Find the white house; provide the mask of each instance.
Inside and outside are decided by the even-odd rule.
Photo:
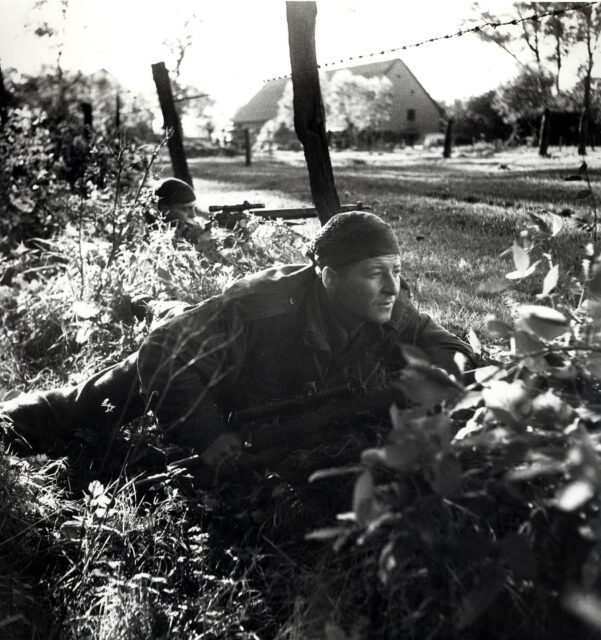
[[[413,145],[427,134],[441,132],[441,123],[445,116],[444,111],[430,95],[402,60],[397,58],[390,60],[376,62],[344,68],[350,72],[367,77],[384,76],[392,82],[393,96],[390,118],[382,125],[381,132],[394,139],[403,140]],[[239,109],[233,117],[234,124],[242,128],[248,128],[254,132],[258,132],[265,122],[277,116],[279,102],[289,79],[282,78],[266,82],[250,101]],[[336,69],[327,71],[328,77],[343,69]]]

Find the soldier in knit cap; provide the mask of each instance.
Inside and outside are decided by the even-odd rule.
[[[401,251],[393,229],[378,216],[363,211],[336,214],[319,232],[308,250],[312,262],[271,268],[243,279],[222,294],[188,308],[150,333],[138,352],[79,386],[19,397],[0,406],[24,445],[34,450],[60,450],[60,442],[68,442],[79,424],[94,425],[99,429],[113,428],[151,407],[169,440],[198,452],[204,463],[214,467],[239,453],[242,447],[240,436],[228,425],[226,417],[230,412],[303,393],[309,385],[319,391],[357,380],[362,385],[397,374],[404,366],[403,345],[419,346],[435,365],[455,373],[454,355],[459,352],[470,358],[471,348],[413,307],[401,277]]]
[[[146,216],[148,224],[156,224],[157,219],[161,219],[164,223],[175,226],[183,237],[193,243],[197,242],[204,229],[208,219],[208,212],[202,211],[196,205],[196,196],[191,186],[179,179],[171,177],[162,180],[155,186],[154,191],[157,198],[158,216],[148,212]]]

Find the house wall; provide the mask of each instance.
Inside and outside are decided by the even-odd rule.
[[[397,60],[386,75],[393,84],[393,97],[392,114],[388,123],[383,126],[383,130],[399,133],[405,136],[418,138],[427,133],[436,133],[440,131],[441,114],[439,110],[425,91],[401,60]],[[410,122],[407,118],[407,112],[410,108],[415,110],[415,120]]]

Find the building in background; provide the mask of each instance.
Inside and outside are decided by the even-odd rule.
[[[391,60],[383,61],[326,71],[326,78],[331,79],[337,72],[346,71],[369,78],[383,77],[388,79],[392,86],[392,96],[389,116],[380,124],[378,133],[385,139],[413,144],[421,141],[429,134],[439,134],[442,129],[445,112],[431,96],[401,59],[397,58]],[[233,118],[234,125],[239,129],[247,128],[256,136],[268,121],[274,120],[278,115],[278,107],[290,78],[281,78],[266,82],[247,104],[238,109]]]

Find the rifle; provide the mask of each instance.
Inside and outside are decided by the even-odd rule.
[[[391,405],[406,406],[406,398],[398,385],[370,392],[354,385],[344,385],[308,395],[273,401],[231,413],[227,422],[241,438],[244,444],[244,452],[240,458],[222,469],[212,470],[202,464],[198,455],[172,461],[170,465],[190,471],[199,485],[210,485],[225,477],[238,475],[249,471],[268,468],[288,478],[292,475],[298,481],[298,469],[289,469],[287,463],[291,454],[300,450],[308,450],[338,442],[345,443],[353,433],[365,439],[371,434],[367,433],[366,424],[375,419],[381,421],[387,417]],[[305,468],[304,477],[309,474]]]
[[[212,219],[220,226],[228,228],[232,228],[249,213],[265,219],[270,219],[299,220],[318,216],[317,211],[315,207],[303,207],[287,208],[267,209],[263,203],[251,203],[244,201],[243,203],[231,205],[213,205],[209,206],[209,211],[212,215]],[[371,210],[371,207],[360,201],[352,204],[341,204],[337,212],[343,212],[365,210]]]

